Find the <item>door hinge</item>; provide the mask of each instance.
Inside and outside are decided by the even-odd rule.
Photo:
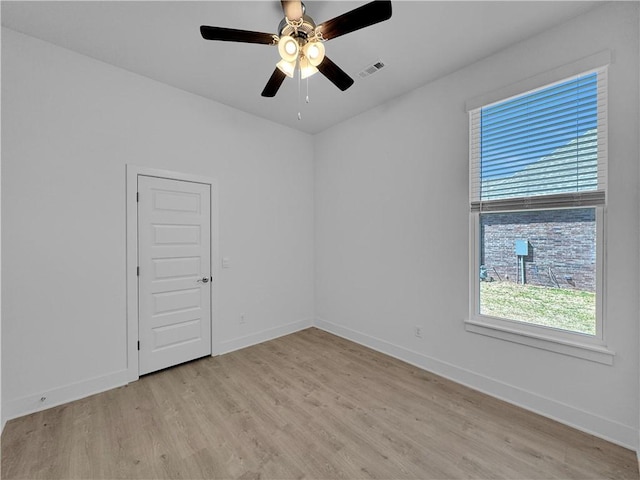
[[[138,341],[137,344],[137,349],[139,352],[140,348],[140,341]]]
[[[137,276],[141,275],[140,274],[140,268],[141,267],[137,266]]]
[[[136,192],[136,202],[139,202],[139,192]]]

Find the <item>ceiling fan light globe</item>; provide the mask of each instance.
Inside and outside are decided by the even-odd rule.
[[[279,39],[278,46],[278,50],[280,55],[282,59],[288,62],[293,62],[297,59],[299,52],[299,46],[297,41],[293,37],[289,36],[284,36]]]
[[[306,57],[301,57],[300,61],[300,65],[301,79],[307,78],[318,72],[318,69],[313,65],[311,63]]]
[[[305,79],[313,75],[318,72],[317,68],[310,65],[308,68],[301,70],[301,79]]]
[[[293,78],[295,71],[295,66],[296,66],[295,62],[289,62],[285,60],[282,60],[276,64],[276,67],[286,75],[291,78]]]
[[[324,44],[318,41],[313,41],[315,42],[310,42],[304,45],[303,52],[306,58],[308,58],[309,62],[312,66],[317,67],[324,59],[325,53],[325,49]]]

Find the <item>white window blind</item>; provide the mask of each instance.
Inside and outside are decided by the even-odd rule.
[[[472,211],[493,211],[601,205],[605,203],[607,167],[607,128],[606,67],[502,101],[470,111],[470,202]]]

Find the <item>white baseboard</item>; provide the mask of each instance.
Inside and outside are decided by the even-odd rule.
[[[576,408],[566,404],[473,372],[391,343],[381,339],[335,324],[317,317],[314,325],[318,328],[360,344],[456,382],[562,423],[629,449],[637,451],[638,431],[628,426]]]
[[[109,390],[127,384],[127,370],[122,370],[117,372],[52,389],[45,392],[29,395],[19,398],[3,402],[2,409],[2,417],[3,428],[6,421],[63,404]]]
[[[630,427],[522,389],[433,358],[369,335],[346,328],[318,318],[313,322],[310,318],[223,342],[218,345],[218,354],[227,353],[254,345],[302,330],[313,326],[399,359],[408,363],[479,391],[529,410],[633,450],[637,449],[638,431]],[[56,406],[121,386],[128,384],[128,374],[127,369],[117,372],[53,389],[43,393],[34,394],[3,402],[2,409],[2,430],[8,420]],[[640,450],[637,450],[638,460],[640,465]]]
[[[128,369],[117,372],[56,388],[40,393],[38,393],[3,402],[2,409],[2,430],[7,421],[29,414],[50,408],[125,385],[130,381]],[[306,319],[224,342],[218,345],[218,354],[226,353],[270,340],[275,338],[293,333],[313,326],[313,319]]]
[[[254,333],[249,335],[218,343],[217,354],[223,354],[227,353],[261,343],[305,329],[313,326],[313,319],[305,319],[284,325]]]

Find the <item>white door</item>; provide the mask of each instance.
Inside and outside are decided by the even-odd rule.
[[[141,375],[211,354],[211,248],[210,185],[206,184],[138,175],[138,183],[139,347],[139,374]]]

